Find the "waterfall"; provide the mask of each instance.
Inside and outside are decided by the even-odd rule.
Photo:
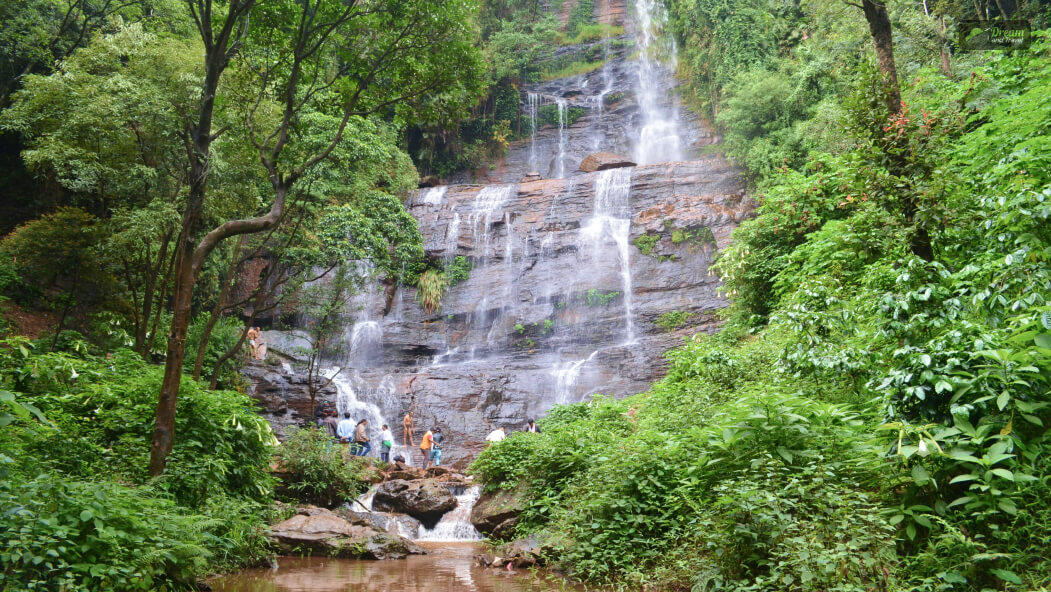
[[[555,398],[554,402],[557,404],[564,404],[573,403],[575,398],[574,388],[583,366],[592,360],[598,352],[598,349],[586,358],[581,360],[566,362],[556,365],[551,373],[556,382],[555,389]]]
[[[684,160],[684,156],[676,109],[661,106],[661,98],[672,77],[659,60],[668,60],[667,69],[676,69],[677,49],[673,39],[662,35],[667,17],[661,0],[635,0],[635,11],[637,20],[635,33],[639,54],[638,75],[636,93],[642,120],[633,160],[639,164]]]
[[[439,186],[423,189],[420,193],[419,199],[420,203],[437,206],[443,202],[449,186]]]
[[[351,331],[350,340],[351,344],[350,353],[351,359],[357,361],[368,361],[374,359],[382,350],[383,331],[378,321],[365,320],[355,322]]]
[[[431,530],[421,526],[418,532],[416,540],[421,541],[448,542],[481,541],[483,537],[470,522],[470,514],[481,493],[481,489],[478,485],[465,488],[456,494],[457,506],[442,516],[439,522]]]
[[[558,115],[559,131],[559,135],[557,165],[557,178],[565,178],[565,165],[566,151],[568,143],[568,109],[566,100],[559,97],[556,101]]]
[[[329,368],[323,371],[327,377],[334,377],[332,383],[337,389],[336,405],[338,416],[342,419],[344,414],[348,414],[356,422],[362,419],[367,420],[367,430],[373,446],[370,454],[379,457],[381,445],[380,435],[382,425],[387,424],[379,406],[374,403],[359,399],[358,394],[353,385],[354,381],[358,382],[359,390],[364,390],[367,386],[362,378],[356,372],[345,368],[341,371],[337,368]],[[389,376],[385,376],[376,391],[383,391],[389,398],[396,397],[396,390],[393,381]],[[405,456],[407,464],[411,465],[411,449],[407,446],[395,444],[391,451],[391,459],[400,451]]]
[[[530,172],[538,170],[536,150],[536,141],[538,113],[540,102],[540,97],[538,93],[530,92],[527,95],[528,115],[530,123],[531,133],[530,153],[528,161]]]
[[[630,265],[630,235],[631,213],[630,206],[631,168],[617,168],[601,171],[594,180],[594,215],[580,228],[581,236],[585,242],[592,245],[594,257],[598,260],[604,254],[605,238],[611,239],[617,247],[618,259],[622,285],[621,291],[625,310],[626,334],[626,344],[633,343],[635,339],[633,317],[632,277]]]

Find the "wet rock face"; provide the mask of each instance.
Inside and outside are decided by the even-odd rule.
[[[401,480],[392,480],[384,482],[378,487],[373,502],[374,509],[386,512],[396,512],[406,514],[418,520],[427,528],[433,528],[445,513],[456,507],[457,501],[454,495],[443,485],[431,479],[420,479],[411,481]]]
[[[401,559],[410,554],[424,554],[425,550],[405,538],[379,530],[363,521],[357,520],[350,521],[330,511],[318,508],[307,508],[295,516],[270,527],[270,536],[281,554],[297,555],[306,553],[345,558],[366,559]]]
[[[420,465],[419,450],[406,450],[400,420],[410,409],[415,412],[415,447],[426,430],[440,426],[445,437],[441,464],[463,469],[484,446],[484,437],[498,425],[512,432],[545,415],[554,405],[586,401],[597,392],[619,397],[643,391],[665,374],[664,353],[692,334],[716,331],[722,300],[710,265],[752,208],[739,173],[718,155],[700,156],[702,147],[716,140],[708,129],[677,102],[670,70],[645,63],[633,23],[624,22],[625,1],[597,0],[597,11],[605,22],[624,24],[629,34],[611,40],[558,49],[568,58],[604,63],[603,67],[579,76],[523,86],[522,121],[537,132],[512,144],[506,157],[490,170],[453,175],[444,185],[418,190],[406,203],[420,227],[428,257],[464,275],[448,288],[438,311],[428,314],[415,302],[416,290],[378,283],[347,308],[348,325],[342,351],[330,353],[325,363],[342,368],[335,391],[324,398],[353,411],[355,420],[367,417],[374,446],[383,422],[392,426],[398,453]],[[278,427],[313,417],[299,378],[257,374],[255,394]],[[617,164],[644,163],[673,154],[690,160],[583,172],[580,163],[598,151],[620,155]],[[658,321],[669,312],[686,321],[669,332]],[[282,340],[266,336],[273,350]]]
[[[392,428],[398,445],[404,441],[399,419],[414,409],[417,447],[424,431],[439,425],[446,437],[441,464],[461,468],[483,448],[485,436],[499,424],[512,431],[524,428],[529,418],[541,418],[554,404],[582,401],[595,392],[621,396],[642,391],[665,373],[664,352],[682,343],[684,335],[717,330],[717,310],[725,305],[709,267],[737,224],[751,214],[751,204],[734,169],[714,155],[702,160],[641,166],[501,186],[453,185],[418,192],[408,205],[419,222],[429,256],[445,262],[462,255],[471,266],[467,279],[448,288],[439,311],[429,315],[416,303],[414,289],[398,288],[386,316],[386,294],[380,285],[353,304],[348,316],[371,326],[373,338],[352,340],[356,327],[347,327],[349,347],[328,363],[345,368],[340,375],[357,400],[374,405]],[[254,395],[273,410],[268,416],[279,427],[313,419],[304,378],[273,365],[246,371],[255,383]],[[662,313],[686,312],[686,324],[669,333],[656,324]],[[619,179],[623,201],[612,206],[599,204]],[[378,443],[380,420],[370,416],[371,438]],[[322,398],[334,402],[347,393],[329,388]],[[286,411],[273,398],[285,397]],[[630,299],[624,296],[630,279]]]
[[[525,508],[524,503],[525,495],[521,488],[513,490],[502,490],[484,493],[480,496],[471,512],[470,521],[479,532],[492,538],[498,540],[506,538],[516,524],[521,513]]]

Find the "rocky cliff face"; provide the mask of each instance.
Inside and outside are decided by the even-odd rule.
[[[586,75],[539,84],[524,89],[523,115],[537,121],[535,136],[514,144],[502,164],[486,174],[487,184],[471,184],[466,173],[454,184],[419,190],[407,204],[419,221],[428,255],[450,263],[462,255],[472,266],[468,278],[448,288],[439,311],[429,315],[416,302],[413,288],[386,293],[379,285],[356,301],[347,314],[356,320],[346,333],[346,353],[329,363],[342,368],[332,398],[357,417],[367,417],[374,431],[386,420],[401,441],[400,418],[415,409],[418,435],[437,424],[447,436],[443,461],[460,464],[482,448],[485,435],[499,424],[515,431],[556,404],[583,401],[596,392],[620,397],[644,390],[664,372],[663,353],[689,334],[716,330],[715,312],[724,305],[708,267],[751,207],[737,172],[718,156],[697,157],[699,149],[713,137],[679,106],[671,90],[673,82],[668,72],[649,60],[643,21],[633,26],[634,44],[605,44],[606,66]],[[311,418],[304,388],[284,371],[254,369],[257,390],[278,425]],[[619,153],[636,163],[676,154],[686,159],[584,173],[576,169],[588,154],[600,151]],[[674,312],[683,324],[671,331],[656,322]],[[542,110],[550,121],[553,107],[562,125],[542,124]],[[272,335],[271,350],[280,350],[279,335]],[[623,2],[611,0],[601,5],[623,9]]]

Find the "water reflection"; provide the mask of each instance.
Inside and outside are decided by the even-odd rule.
[[[426,545],[431,554],[390,561],[365,561],[322,558],[301,558],[283,557],[278,559],[278,569],[251,569],[210,582],[214,592],[426,592],[453,590],[468,592],[543,592],[584,590],[552,577],[539,577],[523,571],[513,573],[481,567],[474,562],[473,555],[482,551],[478,545],[444,543],[439,546]]]

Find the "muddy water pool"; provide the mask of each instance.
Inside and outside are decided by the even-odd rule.
[[[483,549],[476,543],[423,543],[429,554],[400,560],[376,561],[316,558],[281,557],[277,559],[277,568],[260,568],[241,571],[209,582],[214,592],[437,592],[446,591],[469,592],[580,592],[586,588],[571,585],[553,575],[536,575],[524,570],[510,572],[482,567],[472,557]]]

